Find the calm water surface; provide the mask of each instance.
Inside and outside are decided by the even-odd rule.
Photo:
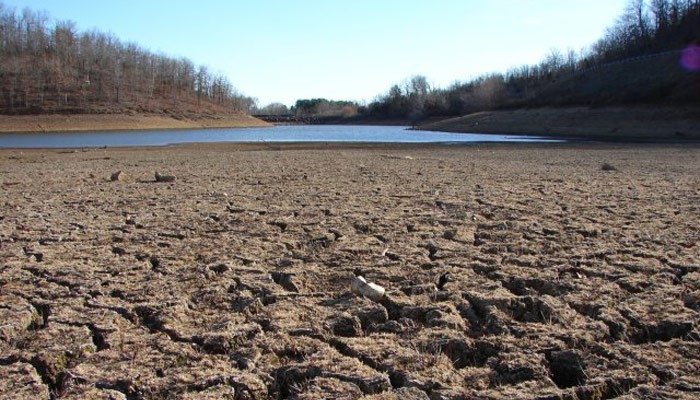
[[[362,142],[385,143],[459,143],[482,142],[551,142],[555,140],[534,137],[475,134],[459,134],[414,130],[410,130],[401,126],[359,126],[337,125],[290,125],[264,128],[210,129],[129,131],[89,132],[69,132],[26,134],[0,134],[0,148],[65,148],[131,146],[158,146],[185,143],[226,142]]]

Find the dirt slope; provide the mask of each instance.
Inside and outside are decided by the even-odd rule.
[[[178,129],[191,128],[214,128],[237,127],[268,126],[271,125],[248,115],[235,114],[229,115],[203,115],[195,116],[136,114],[45,114],[16,116],[0,115],[0,133],[15,132],[89,131],[110,130]]]
[[[527,135],[573,137],[600,140],[671,140],[675,141],[700,140],[700,108],[690,107],[681,108],[659,107],[615,107],[597,108],[576,107],[572,108],[548,108],[482,112],[419,126],[418,129],[452,132],[478,133],[519,134]]]

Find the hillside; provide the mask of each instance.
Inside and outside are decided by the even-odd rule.
[[[513,134],[523,134],[608,140],[700,140],[700,106],[697,102],[700,91],[700,74],[683,69],[679,63],[681,51],[667,51],[660,53],[630,58],[560,75],[555,79],[532,88],[530,92],[511,93],[506,107],[496,110],[481,111],[463,116],[420,125],[420,129],[455,132]]]
[[[206,66],[197,66],[187,58],[173,58],[148,51],[133,43],[125,43],[109,34],[93,31],[80,33],[72,22],[52,22],[43,14],[25,10],[20,13],[6,7],[0,1],[0,108],[0,115],[90,115],[127,116],[140,115],[178,121],[213,121],[230,118],[240,121],[248,120],[259,125],[257,120],[239,117],[247,114],[255,100],[240,94],[224,75],[211,73]],[[63,117],[55,117],[57,123]]]
[[[181,115],[167,115],[131,113],[133,114],[69,114],[0,115],[0,133],[31,132],[65,132],[88,131],[117,130],[177,129],[225,128],[269,126],[271,125],[248,115],[241,114],[223,115],[216,115],[208,114],[197,117],[186,118]]]
[[[533,107],[542,106],[592,105],[602,106],[614,104],[634,104],[673,105],[698,104],[700,89],[700,74],[685,70],[680,64],[681,50],[672,50],[658,53],[634,57],[573,71],[563,71],[551,80],[543,82],[527,94],[521,93],[506,101],[506,107],[521,106]]]
[[[457,82],[447,88],[432,88],[426,77],[418,75],[392,87],[387,93],[359,112],[375,118],[399,119],[404,118],[416,124],[430,119],[469,116],[465,118],[426,126],[432,129],[443,129],[462,132],[475,132],[475,121],[481,121],[478,132],[519,133],[546,133],[585,135],[590,132],[598,136],[611,137],[624,131],[630,135],[649,136],[653,130],[664,136],[690,131],[682,121],[669,121],[670,115],[676,115],[700,125],[700,115],[686,112],[700,108],[700,1],[681,2],[664,0],[650,2],[630,1],[622,14],[598,41],[579,53],[570,49],[565,53],[554,49],[537,64],[512,67],[505,73],[488,74],[463,82]],[[647,115],[638,111],[645,108],[658,118],[653,120]],[[536,121],[536,115],[548,115],[547,120]],[[488,115],[490,123],[483,125],[484,115]],[[606,120],[611,125],[603,126],[598,123]],[[555,117],[555,109],[560,109],[561,115]],[[611,108],[604,113],[601,108]],[[508,121],[496,121],[499,117]],[[568,121],[577,121],[572,126]]]
[[[451,132],[508,134],[518,134],[551,137],[582,138],[596,140],[619,141],[685,141],[700,140],[700,107],[682,106],[609,106],[596,108],[590,107],[542,108],[526,109],[486,111],[426,124],[420,125],[418,129]]]

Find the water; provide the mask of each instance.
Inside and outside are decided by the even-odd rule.
[[[187,143],[228,142],[361,142],[384,143],[456,143],[493,142],[551,142],[556,140],[527,136],[472,134],[460,134],[414,130],[407,130],[407,127],[395,126],[314,125],[289,125],[264,128],[157,130],[140,131],[76,132],[0,134],[0,148],[69,148],[129,146],[158,146]]]

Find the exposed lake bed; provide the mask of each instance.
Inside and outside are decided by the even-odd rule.
[[[484,133],[515,134],[533,134],[545,137],[564,137],[581,140],[618,141],[663,141],[684,142],[700,140],[700,107],[688,105],[683,107],[636,105],[638,106],[577,107],[541,108],[488,111],[470,114],[462,117],[441,120],[424,124],[419,128],[448,132],[469,132],[476,131]]]
[[[219,2],[123,4],[108,2],[0,0],[0,398],[53,400],[270,399],[434,400],[501,399],[574,400],[699,399],[700,393],[700,41],[700,1],[595,0],[590,2],[424,2],[275,2]]]
[[[51,390],[66,398],[188,396],[192,398],[242,398],[343,396],[350,399],[374,394],[376,398],[535,397],[562,398],[622,395],[691,398],[698,387],[700,285],[699,210],[700,165],[698,145],[480,144],[475,146],[330,144],[206,143],[153,148],[62,150],[0,150],[1,185],[4,196],[0,250],[2,257],[1,395],[47,396]],[[352,294],[351,285],[357,273],[387,290],[378,303]],[[440,275],[451,275],[441,291],[435,289]],[[156,183],[155,170],[175,180]]]

